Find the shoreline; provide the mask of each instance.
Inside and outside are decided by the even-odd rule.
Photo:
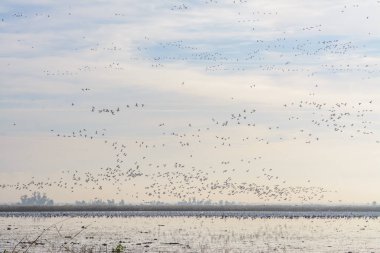
[[[320,213],[329,212],[380,212],[380,206],[368,206],[330,205],[232,205],[228,206],[208,205],[137,205],[115,206],[85,206],[67,205],[45,206],[30,206],[8,205],[0,205],[0,213],[39,212],[322,212]]]

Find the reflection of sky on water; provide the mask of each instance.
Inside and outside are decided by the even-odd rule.
[[[9,249],[22,238],[35,239],[43,229],[55,223],[62,221],[42,235],[40,241],[45,245],[32,247],[30,252],[44,252],[51,248],[58,249],[62,244],[72,249],[78,249],[84,246],[96,249],[109,250],[120,242],[126,247],[127,252],[159,251],[202,252],[224,252],[228,250],[235,252],[250,252],[254,251],[271,252],[275,251],[308,252],[370,252],[377,251],[380,231],[380,223],[378,219],[362,218],[318,218],[314,219],[300,218],[291,219],[277,218],[266,218],[248,219],[211,217],[207,218],[177,217],[153,217],[107,218],[103,217],[93,218],[72,218],[67,220],[63,217],[47,218],[7,218],[1,217],[0,224],[4,230],[0,235],[0,248]],[[74,239],[68,238],[77,234]]]

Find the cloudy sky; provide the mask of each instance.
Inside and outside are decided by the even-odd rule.
[[[60,202],[95,199],[123,199],[130,202],[164,201],[173,202],[191,199],[216,201],[225,200],[248,203],[367,203],[380,200],[379,182],[380,178],[380,27],[380,2],[375,0],[298,1],[294,0],[254,1],[249,0],[65,1],[35,0],[3,0],[0,5],[0,197],[2,203],[16,202],[21,195],[39,191]]]

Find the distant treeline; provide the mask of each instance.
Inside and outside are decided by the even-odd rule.
[[[123,206],[127,205],[127,201],[122,200],[118,201],[117,201],[113,199],[104,200],[95,198],[94,200],[86,201],[85,200],[79,201],[75,201],[74,205],[79,206]],[[189,201],[183,200],[173,204],[175,205],[179,205],[183,206],[190,205],[196,205],[200,206],[207,205],[234,205],[239,204],[233,201],[225,201],[221,200],[216,202],[214,202],[210,200],[197,200],[194,198],[192,198],[188,200]],[[143,204],[147,205],[151,205],[155,206],[160,205],[164,206],[165,205],[171,205],[169,204],[164,202],[156,201],[149,201],[151,202],[146,202]]]
[[[68,205],[40,206],[4,205],[0,206],[0,212],[92,212],[123,211],[181,211],[179,212],[194,211],[204,212],[211,211],[238,211],[277,212],[275,211],[284,212],[380,212],[380,206],[372,206],[368,205],[364,206],[339,206],[317,205],[187,205],[168,204],[164,205],[126,205],[122,206],[114,205],[101,205],[97,206],[93,205],[86,205],[82,206],[76,205]]]
[[[47,197],[45,193],[35,192],[30,196],[24,195],[20,197],[20,202],[16,205],[29,206],[51,206],[55,204],[54,200]],[[70,203],[69,205],[82,206],[125,206],[128,204],[127,201],[122,200],[118,201],[111,199],[104,200],[96,198],[93,200],[86,201],[86,200],[77,201],[73,204]],[[209,200],[197,200],[195,197],[190,199],[180,201],[174,204],[183,206],[190,205],[195,205],[199,206],[204,205],[235,205],[240,203],[220,200],[216,202]],[[151,201],[143,204],[148,205],[156,206],[159,205],[169,205],[168,203],[157,201]]]
[[[122,206],[126,205],[126,202],[123,200],[117,202],[113,199],[109,200],[93,199],[95,200],[85,201],[86,200],[79,201],[75,201],[75,206]]]
[[[97,199],[86,201],[76,201],[75,204],[55,204],[53,200],[47,197],[45,193],[35,192],[30,196],[24,195],[20,197],[20,202],[15,205],[0,205],[0,212],[55,212],[98,211],[255,211],[259,212],[266,211],[274,212],[278,211],[285,212],[367,212],[380,212],[380,206],[375,202],[370,205],[282,205],[271,204],[267,205],[243,205],[238,203],[221,200],[217,202],[198,200],[193,198],[186,201],[182,201],[172,204],[156,201],[147,202],[141,205],[129,204],[124,200],[116,201],[114,199],[106,200]]]
[[[41,194],[40,192],[34,192],[30,197],[26,195],[21,196],[20,199],[20,203],[18,203],[19,205],[28,206],[50,206],[54,205],[54,201],[53,200],[48,198],[45,193]]]

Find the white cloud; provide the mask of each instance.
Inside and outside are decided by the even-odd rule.
[[[339,180],[343,198],[349,201],[351,189],[346,182],[355,182],[364,187],[369,178],[354,178],[360,172],[373,173],[373,166],[378,163],[376,142],[379,138],[379,96],[378,79],[379,50],[377,42],[380,35],[378,11],[380,5],[369,1],[361,2],[358,7],[345,1],[271,1],[253,1],[239,6],[229,1],[206,5],[202,2],[188,1],[189,10],[170,10],[176,4],[171,1],[58,1],[47,1],[5,1],[0,10],[5,21],[1,23],[0,43],[6,46],[0,47],[0,122],[1,146],[5,147],[10,143],[22,148],[7,149],[0,171],[7,177],[9,168],[13,166],[26,171],[25,181],[35,168],[46,170],[58,161],[60,141],[49,137],[45,147],[51,158],[47,159],[42,155],[32,159],[24,155],[36,151],[34,146],[20,144],[32,138],[34,143],[44,140],[44,134],[51,126],[67,132],[83,127],[108,128],[113,139],[147,139],[155,142],[166,141],[175,147],[178,141],[163,136],[157,125],[163,122],[171,123],[168,131],[191,131],[185,127],[190,122],[203,128],[210,127],[210,135],[204,136],[205,143],[213,144],[215,134],[220,134],[220,128],[212,123],[211,118],[231,121],[231,115],[247,108],[256,108],[259,116],[253,118],[257,125],[256,130],[234,127],[225,128],[222,133],[240,141],[243,135],[273,140],[273,144],[267,146],[260,143],[215,151],[216,160],[230,155],[234,160],[249,153],[252,148],[266,156],[277,158],[265,164],[278,168],[284,168],[283,175],[300,185],[305,177],[314,177],[318,183],[334,186],[334,180]],[[355,138],[356,142],[347,142],[347,135],[337,135],[328,128],[316,128],[310,125],[310,119],[328,117],[337,102],[346,102],[351,106],[366,102],[366,116],[361,118],[375,134]],[[91,113],[91,107],[123,107],[137,103],[146,103],[146,111],[123,112],[115,117]],[[293,137],[298,128],[303,128],[321,136],[322,144],[305,145],[303,135],[298,142],[279,140],[280,135],[287,140]],[[287,110],[282,106],[294,102],[297,106],[300,101],[326,103],[329,107],[323,111],[316,111],[310,108],[299,110]],[[189,163],[188,150],[173,148],[172,153]],[[150,153],[157,163],[168,158],[166,152]],[[373,193],[369,187],[356,197],[356,201],[368,201],[365,193]],[[211,145],[198,145],[200,153],[215,152]],[[289,123],[286,118],[296,114],[302,115],[303,120]],[[87,145],[65,141],[65,149],[69,150],[77,145]],[[25,158],[19,162],[9,159],[18,152]],[[274,134],[265,129],[281,124],[281,129]],[[90,146],[91,153],[100,154],[103,147]],[[323,177],[330,170],[334,170],[333,176],[324,182]],[[78,167],[88,167],[85,161],[75,160]],[[130,151],[137,160],[140,151]],[[345,169],[352,174],[341,178]],[[210,165],[199,160],[197,166]],[[357,109],[346,107],[354,115]],[[90,92],[84,93],[81,88],[90,88]],[[219,162],[208,157],[210,164]],[[216,71],[206,71],[215,66]],[[322,167],[320,174],[314,172]],[[310,169],[304,170],[309,163]]]

